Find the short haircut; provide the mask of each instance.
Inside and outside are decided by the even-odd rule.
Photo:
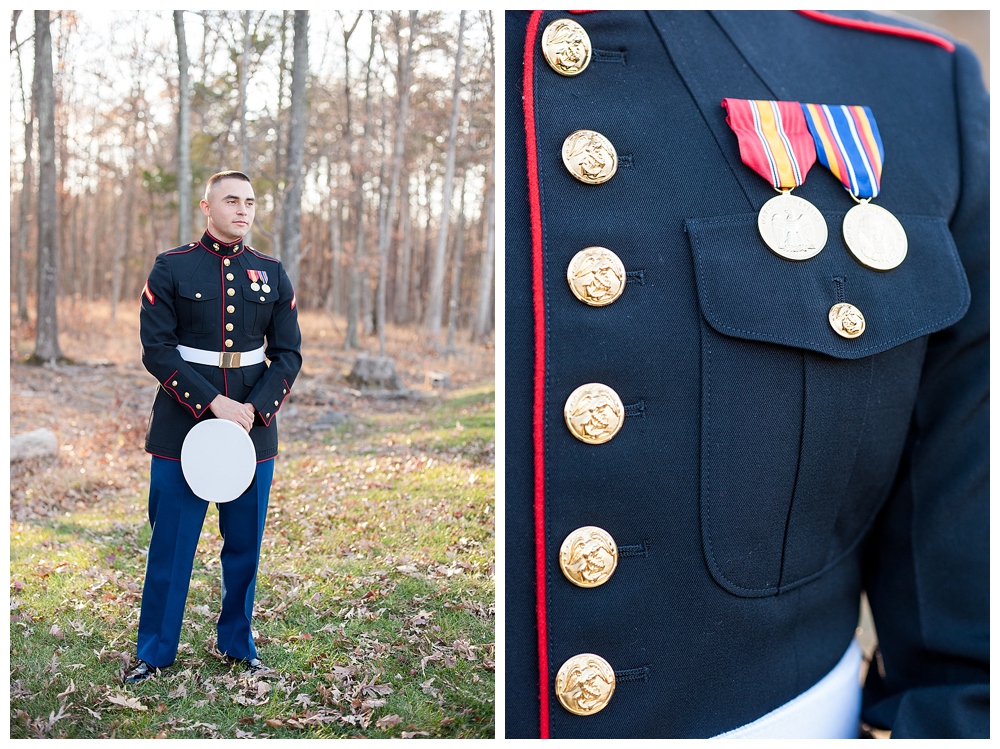
[[[245,174],[239,171],[231,170],[216,173],[209,178],[206,184],[204,198],[207,200],[212,189],[216,183],[226,179],[237,179],[252,184],[250,178]]]

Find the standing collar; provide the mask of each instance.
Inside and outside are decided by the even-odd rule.
[[[226,243],[216,238],[206,230],[199,243],[210,252],[219,256],[232,256],[243,252],[244,246],[242,238],[234,243]]]

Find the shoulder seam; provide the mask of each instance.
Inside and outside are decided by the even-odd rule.
[[[951,53],[955,51],[956,45],[949,40],[939,35],[929,32],[906,27],[847,18],[821,11],[805,10],[797,10],[798,13],[813,20],[837,26],[919,40],[939,46]]]
[[[245,245],[245,249],[255,256],[261,259],[272,262],[276,263],[280,263],[280,261],[276,259],[269,256],[263,254],[251,247]]]

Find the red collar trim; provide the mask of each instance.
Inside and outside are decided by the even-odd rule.
[[[541,738],[549,738],[549,674],[547,636],[547,601],[545,531],[544,426],[546,339],[542,251],[542,230],[533,88],[536,40],[543,11],[533,11],[527,26],[525,42],[523,92],[532,253],[532,277],[535,351],[534,367],[533,428],[534,507],[537,635],[539,686],[539,721]]]
[[[845,18],[821,11],[799,10],[797,12],[811,19],[832,25],[919,40],[940,46],[951,53],[955,51],[955,45],[947,39],[938,35],[928,32],[880,23]]]
[[[242,239],[234,243],[227,243],[214,237],[207,229],[199,242],[207,251],[219,257],[232,257],[242,253],[245,248]],[[222,248],[230,250],[234,247],[239,246],[239,250],[234,252],[226,252],[213,249],[212,244],[217,244]]]

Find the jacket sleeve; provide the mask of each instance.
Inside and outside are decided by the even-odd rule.
[[[962,179],[960,199],[950,224],[971,288],[971,307],[961,322],[929,338],[916,406],[894,491],[875,527],[867,555],[865,581],[880,646],[866,679],[863,718],[868,724],[891,729],[893,738],[989,737],[989,102],[976,61],[969,49],[959,46],[955,55]]]
[[[176,289],[169,264],[163,255],[158,255],[141,295],[140,324],[140,335],[143,365],[157,380],[165,391],[188,409],[195,418],[200,418],[220,391],[194,369],[189,363],[182,359],[177,350],[178,340],[177,334]]]
[[[270,363],[266,371],[254,387],[247,399],[254,407],[265,425],[269,426],[284,400],[289,394],[302,362],[300,351],[301,336],[298,324],[295,292],[283,268],[279,263],[278,270],[279,281],[278,286],[279,296],[272,313],[271,319],[265,333],[266,341],[265,355]]]

